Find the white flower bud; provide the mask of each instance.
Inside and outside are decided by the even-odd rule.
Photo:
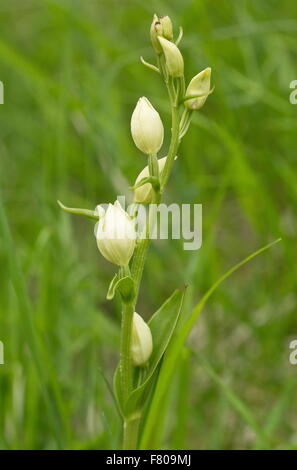
[[[162,36],[167,39],[171,41],[173,38],[173,29],[171,20],[169,16],[167,15],[165,16],[161,16],[159,19],[162,29]]]
[[[119,266],[127,266],[134,251],[136,240],[136,232],[134,223],[126,212],[122,208],[118,201],[113,204],[115,205],[109,204],[108,208],[97,224],[96,232],[95,234],[98,248],[102,255],[110,262]]]
[[[151,331],[147,323],[143,320],[141,316],[135,312],[133,316],[132,336],[131,343],[131,352],[133,364],[136,366],[140,366],[145,365],[149,358],[152,352],[153,347],[153,343]]]
[[[196,95],[207,95],[202,97],[199,97],[188,100],[185,101],[185,104],[189,109],[194,110],[200,109],[204,104],[207,98],[207,96],[210,90],[210,85],[211,69],[212,68],[208,67],[193,77],[188,86],[186,92],[186,96]]]
[[[173,31],[172,24],[171,20],[169,16],[162,16],[158,17],[155,13],[153,19],[150,29],[150,35],[152,44],[155,50],[158,54],[162,54],[162,48],[157,37],[161,36],[171,41],[173,38]]]
[[[156,154],[159,150],[163,143],[164,131],[163,125],[160,117],[158,113],[151,104],[147,98],[143,97],[138,100],[138,101],[131,118],[131,132],[135,144],[144,154]]]
[[[150,34],[151,40],[153,47],[158,54],[162,53],[162,48],[158,40],[158,36],[163,34],[162,33],[162,28],[161,23],[157,15],[155,13],[153,19],[150,29]]]
[[[134,194],[134,202],[143,204],[152,202],[153,190],[151,183],[147,183],[135,189]],[[147,165],[139,174],[135,182],[135,185],[140,182],[143,178],[149,177],[149,169]],[[165,165],[167,157],[164,157],[158,160],[159,174],[161,175]]]
[[[165,57],[166,65],[169,75],[173,77],[179,77],[183,75],[184,71],[184,63],[182,55],[180,51],[176,45],[163,37],[157,37],[162,47]]]
[[[103,207],[101,205],[97,205],[94,211],[94,215],[97,216],[98,216],[99,219],[105,215],[105,211]]]

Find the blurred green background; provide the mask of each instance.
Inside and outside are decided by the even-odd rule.
[[[98,254],[91,221],[62,213],[56,203],[57,198],[71,206],[94,208],[97,203],[113,201],[119,193],[132,197],[129,188],[146,162],[130,137],[130,116],[138,98],[145,94],[158,109],[167,128],[166,140],[168,144],[170,116],[166,93],[159,77],[139,63],[140,54],[148,61],[154,61],[148,33],[153,13],[171,15],[177,34],[179,24],[185,29],[180,47],[185,59],[187,80],[207,66],[212,67],[215,90],[195,120],[182,144],[166,196],[166,201],[203,203],[203,246],[198,252],[183,251],[181,241],[157,241],[151,246],[137,311],[147,319],[176,287],[189,283],[187,306],[192,306],[225,270],[261,246],[281,236],[283,241],[245,266],[222,285],[208,303],[185,348],[166,400],[166,418],[161,424],[159,448],[212,449],[291,448],[297,444],[297,366],[289,365],[290,341],[297,337],[296,312],[296,151],[297,107],[289,103],[290,81],[297,79],[297,7],[291,0],[182,1],[48,0],[0,0],[1,29],[0,48],[0,76],[5,88],[5,104],[0,106],[0,283],[0,338],[5,348],[5,365],[0,365],[0,449],[87,448],[110,449],[119,447],[119,421],[108,386],[118,359],[120,310],[119,302],[107,302],[104,297],[115,269]]]

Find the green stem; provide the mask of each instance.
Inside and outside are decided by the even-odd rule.
[[[185,108],[185,109],[180,122],[179,136],[179,140],[180,142],[186,133],[187,133],[189,126],[190,125],[193,112],[193,110],[188,109],[190,108]]]
[[[135,249],[132,266],[131,271],[132,276],[134,280],[135,286],[136,297],[135,298],[135,304],[137,301],[141,280],[145,262],[146,255],[149,244],[149,239],[146,233],[145,238],[139,239],[137,245]]]
[[[124,425],[123,446],[123,450],[136,450],[137,448],[138,439],[138,435],[140,419],[140,415],[136,415],[138,416],[128,418],[124,421]]]
[[[123,303],[122,310],[121,340],[120,353],[120,370],[121,388],[123,396],[123,401],[126,402],[132,389],[132,375],[131,352],[132,324],[134,311],[134,304],[130,303]]]
[[[148,249],[150,236],[150,231],[152,228],[154,223],[153,221],[154,217],[152,213],[155,212],[155,207],[151,206],[150,208],[149,220],[143,234],[142,238],[139,239],[134,254],[131,272],[135,283],[135,289],[136,293],[135,304],[137,301],[138,294],[139,292],[140,284],[144,267],[146,255]],[[149,155],[149,171],[150,175],[159,179],[159,170],[157,156],[155,155]],[[152,204],[156,205],[160,203],[161,198],[160,191],[160,186],[156,190],[154,187],[154,192],[153,197]]]
[[[161,180],[161,189],[159,194],[155,193],[153,202],[158,205],[161,201],[161,195],[165,188],[166,184],[167,184],[177,151],[179,143],[179,128],[180,122],[178,104],[178,97],[174,97],[174,90],[172,78],[168,83],[165,78],[165,83],[167,87],[171,105],[172,126],[171,131],[171,140],[165,166],[162,173]],[[134,254],[131,271],[135,284],[136,295],[135,302],[136,304],[143,271],[147,252],[149,245],[149,239],[148,232],[146,229],[146,236],[138,241]]]
[[[159,171],[157,155],[155,154],[150,154],[148,160],[149,173],[151,177],[159,178]]]
[[[169,149],[165,165],[161,177],[161,192],[162,194],[166,186],[174,161],[177,151],[179,143],[179,112],[177,103],[172,103],[172,108],[171,112],[172,118],[172,135]]]
[[[155,217],[156,207],[161,201],[161,196],[168,181],[177,151],[179,143],[179,131],[180,123],[178,102],[179,98],[178,94],[176,95],[172,78],[167,78],[162,62],[158,61],[167,87],[171,105],[172,125],[171,132],[172,132],[170,145],[165,166],[160,179],[161,189],[154,190],[153,202],[154,206],[152,211],[149,215],[149,220],[145,229],[145,236],[139,239],[135,249],[131,268],[131,272],[135,285],[135,297],[133,301],[133,305],[124,305],[123,309],[121,339],[121,384],[124,402],[126,401],[132,388],[132,369],[130,348],[132,331],[132,321],[134,310],[137,300],[146,257],[150,240],[149,233],[153,218]],[[123,449],[130,450],[137,448],[138,433],[140,414],[136,417],[131,418],[126,418],[124,422],[124,428]],[[149,156],[149,166],[150,174],[158,174],[158,170],[156,156]]]

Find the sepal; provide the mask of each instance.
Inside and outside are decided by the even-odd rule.
[[[67,212],[72,213],[77,215],[81,215],[94,220],[99,220],[99,216],[95,214],[96,213],[92,210],[85,209],[79,208],[74,208],[65,206],[61,201],[57,200],[57,202],[61,209],[62,209]]]
[[[133,280],[131,276],[126,276],[122,277],[118,271],[114,277],[111,282],[108,289],[107,296],[106,295],[107,300],[112,300],[114,297],[117,290],[119,292],[124,302],[127,303],[133,301],[135,294],[135,285]]]

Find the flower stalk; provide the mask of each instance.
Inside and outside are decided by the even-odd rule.
[[[156,154],[150,154],[148,164],[150,176],[159,178],[160,186],[157,190],[154,188],[153,206],[156,207],[161,201],[162,195],[167,185],[182,137],[186,134],[190,124],[192,114],[192,110],[189,106],[185,107],[182,117],[180,114],[180,108],[183,104],[183,100],[185,93],[185,81],[183,73],[184,65],[182,56],[176,45],[166,39],[158,38],[164,53],[160,53],[160,49],[156,45],[158,39],[154,36],[152,41],[157,53],[157,67],[161,74],[168,91],[171,109],[171,138],[168,152],[164,168],[159,176],[158,162]],[[131,271],[136,290],[135,303],[137,302],[138,295],[150,240],[149,235],[151,224],[154,224],[155,214],[151,213],[146,228],[146,237],[142,239],[138,240],[133,257]],[[135,421],[129,419],[124,421],[124,428],[123,449],[131,449],[131,444],[137,445],[137,439],[139,422],[140,416]],[[202,104],[200,99],[199,104],[203,105],[207,97],[206,95]]]
[[[120,356],[120,368],[121,388],[123,396],[123,401],[126,402],[132,389],[132,372],[131,349],[132,327],[134,308],[134,304],[130,302],[127,303],[123,302],[122,305],[122,316],[121,333]]]
[[[150,362],[150,357],[154,352],[154,339],[151,333],[150,322],[146,323],[135,311],[147,254],[150,242],[150,235],[157,221],[157,210],[168,182],[181,140],[188,130],[193,112],[202,107],[211,91],[210,86],[210,68],[206,69],[192,79],[185,92],[184,60],[181,52],[177,46],[182,38],[182,27],[176,41],[174,43],[172,23],[169,16],[154,16],[150,31],[151,40],[156,56],[157,66],[141,61],[149,68],[159,73],[165,84],[169,98],[171,113],[171,136],[167,157],[157,158],[163,143],[164,129],[160,115],[145,96],[140,98],[133,112],[131,120],[131,134],[136,146],[147,160],[147,165],[137,177],[134,187],[134,200],[132,216],[125,212],[118,202],[109,205],[106,211],[99,205],[95,211],[67,207],[60,203],[61,208],[69,212],[97,220],[95,231],[97,246],[104,258],[119,268],[111,282],[107,294],[107,299],[112,299],[117,291],[121,295],[122,311],[119,366],[115,375],[115,393],[123,418],[123,450],[137,449],[139,428],[144,403],[130,399],[146,383]],[[135,222],[139,203],[149,204],[147,221],[142,234],[137,236]],[[153,366],[153,374],[156,370],[155,357],[151,362]],[[160,361],[165,348],[160,356]]]

